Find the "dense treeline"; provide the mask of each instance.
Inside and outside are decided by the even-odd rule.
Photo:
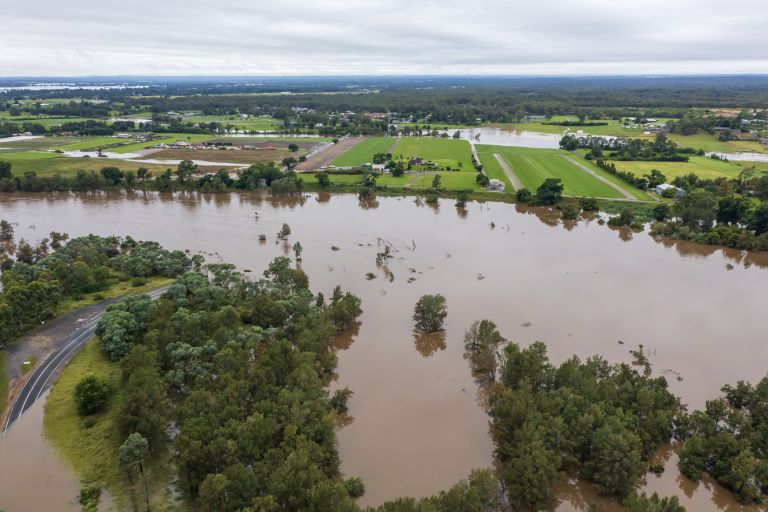
[[[740,380],[735,387],[727,385],[722,388],[724,396],[707,402],[705,410],[694,412],[682,419],[677,435],[684,443],[680,453],[679,468],[684,475],[695,481],[699,481],[705,473],[712,475],[720,484],[731,490],[740,501],[747,503],[762,503],[768,495],[768,377],[764,377],[755,387]]]
[[[675,419],[681,408],[678,399],[669,392],[665,378],[653,378],[646,360],[643,374],[625,364],[610,364],[598,356],[583,361],[573,357],[557,367],[549,363],[545,344],[537,342],[526,348],[505,340],[491,321],[483,320],[473,324],[465,333],[465,349],[474,377],[487,390],[489,414],[492,418],[492,434],[509,503],[516,509],[526,507],[537,510],[547,505],[554,497],[552,485],[560,472],[570,469],[578,470],[580,476],[592,482],[601,494],[623,500],[634,510],[682,510],[676,499],[669,500],[656,497],[636,496],[634,492],[644,474],[648,471],[650,455],[672,437]],[[638,359],[642,361],[642,351],[637,351]]]
[[[212,192],[230,190],[250,190],[267,187],[276,192],[300,192],[303,186],[303,180],[293,171],[283,172],[272,163],[257,163],[237,173],[237,178],[232,178],[228,172],[223,170],[214,173],[197,176],[198,166],[191,161],[185,160],[178,164],[175,170],[168,169],[154,176],[147,168],[140,168],[135,171],[125,171],[113,166],[103,167],[99,172],[81,170],[76,172],[74,176],[64,176],[57,174],[50,176],[38,176],[34,171],[29,171],[20,176],[13,175],[11,163],[0,161],[0,192],[94,191],[109,188],[168,191],[193,191]]]
[[[12,224],[0,220],[0,258],[2,262],[2,291],[0,295],[0,346],[7,344],[24,332],[55,316],[60,300],[67,298],[78,298],[87,293],[103,291],[119,279],[144,278],[157,275],[174,277],[190,269],[191,262],[182,251],[167,251],[154,242],[137,242],[130,238],[122,239],[115,237],[104,238],[92,235],[69,240],[67,235],[55,232],[34,247],[23,239],[14,244]]]
[[[652,225],[650,234],[714,245],[721,245],[738,249],[768,251],[768,175],[751,180],[754,184],[748,195],[729,193],[717,195],[716,190],[728,189],[727,183],[713,184],[716,189],[696,188],[676,201],[671,208],[662,206],[658,207],[656,218],[657,222]],[[685,184],[691,181],[676,179],[673,183]],[[698,185],[708,185],[699,183],[698,178],[693,177]],[[759,199],[760,203],[755,203],[755,198]]]
[[[0,95],[12,109],[14,98],[71,97],[108,100],[106,103],[85,102],[81,107],[77,102],[32,108],[33,113],[103,117],[108,109],[124,114],[149,111],[160,114],[170,111],[194,110],[213,115],[228,114],[234,112],[254,115],[269,114],[283,120],[293,117],[296,109],[309,109],[322,113],[341,112],[396,112],[400,115],[442,123],[509,122],[522,120],[527,115],[571,114],[590,119],[634,117],[683,117],[687,110],[694,107],[762,108],[768,101],[768,81],[761,77],[723,77],[548,79],[404,77],[377,77],[373,78],[305,79],[273,79],[257,83],[195,80],[148,80],[137,82],[146,88],[132,89],[33,91],[10,91]],[[309,126],[315,120],[308,115],[304,123]],[[293,94],[254,94],[288,92]],[[330,91],[337,94],[316,94]]]
[[[121,406],[119,428],[126,437],[135,432],[146,438],[155,453],[173,445],[182,486],[203,510],[357,510],[352,498],[364,492],[358,479],[341,480],[335,434],[336,420],[335,402],[326,389],[336,364],[333,343],[336,333],[353,325],[361,311],[359,299],[336,288],[328,301],[309,292],[307,276],[283,257],[275,259],[258,282],[249,281],[227,264],[208,265],[203,272],[185,274],[155,303],[146,296],[124,300],[109,308],[97,327],[103,350],[113,360],[120,361],[124,376],[122,387],[126,397]],[[177,432],[169,436],[169,425],[177,425]]]
[[[560,142],[560,147],[565,150],[586,149],[591,150],[586,154],[587,159],[604,158],[604,151],[609,151],[607,158],[622,161],[664,161],[687,162],[691,154],[704,155],[703,151],[690,148],[682,148],[662,133],[658,133],[653,141],[640,139],[613,137],[585,136],[565,135]]]

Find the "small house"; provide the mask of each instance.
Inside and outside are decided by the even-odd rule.
[[[425,165],[424,159],[416,157],[418,158],[413,158],[409,160],[408,164],[412,166],[416,165],[421,166],[421,165]]]
[[[496,179],[490,179],[488,183],[488,190],[491,191],[503,191],[505,187],[505,183],[500,180]]]
[[[654,188],[654,192],[660,195],[664,195],[665,191],[674,190],[674,198],[679,198],[685,196],[686,192],[682,189],[673,185],[664,183],[658,185]]]

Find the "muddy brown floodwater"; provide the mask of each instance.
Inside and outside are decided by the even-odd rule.
[[[42,511],[77,512],[81,509],[78,500],[80,486],[78,481],[59,458],[42,434],[43,415],[46,393],[9,429],[5,436],[0,431],[0,509],[7,512]]]
[[[362,326],[347,349],[339,353],[338,383],[355,391],[350,403],[351,423],[338,432],[343,473],[364,478],[367,490],[363,503],[374,505],[402,495],[426,496],[453,485],[473,468],[491,466],[493,446],[488,433],[488,422],[462,351],[462,336],[469,323],[486,317],[495,321],[505,336],[524,345],[539,339],[547,343],[552,361],[558,363],[575,354],[585,357],[598,353],[615,362],[632,360],[629,351],[643,344],[656,373],[668,377],[671,390],[692,407],[702,407],[725,383],[762,378],[768,369],[768,346],[765,342],[765,291],[768,287],[768,254],[751,255],[708,247],[657,241],[646,234],[617,231],[586,221],[566,226],[548,214],[501,203],[472,204],[461,214],[448,199],[437,208],[417,205],[412,198],[382,198],[361,206],[354,195],[311,194],[303,199],[272,197],[261,193],[209,195],[135,193],[1,195],[0,217],[18,223],[17,236],[37,240],[53,230],[77,234],[126,235],[159,242],[168,247],[205,252],[209,261],[227,260],[258,275],[273,257],[291,252],[287,246],[275,243],[275,235],[284,221],[292,227],[291,243],[298,240],[304,247],[302,268],[309,274],[313,290],[328,294],[337,283],[363,300]],[[677,495],[693,510],[716,509],[739,510],[728,494],[710,482],[694,488],[678,476],[671,453],[663,477],[648,476],[647,489]],[[444,294],[449,310],[445,340],[414,340],[411,317],[415,302],[424,293]],[[613,506],[596,498],[586,484],[562,482],[558,510],[613,510]],[[377,267],[375,258],[389,243],[394,257],[385,269]],[[268,243],[258,243],[260,232],[268,235]]]

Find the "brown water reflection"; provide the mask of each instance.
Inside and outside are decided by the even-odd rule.
[[[353,389],[349,413],[355,420],[339,432],[343,472],[366,480],[365,505],[404,495],[425,496],[450,486],[474,468],[491,465],[493,447],[488,435],[488,419],[477,399],[477,388],[463,354],[463,332],[475,319],[492,318],[504,336],[523,344],[538,340],[546,341],[554,364],[575,354],[584,357],[599,353],[611,361],[632,361],[629,349],[643,345],[655,373],[668,376],[671,390],[694,408],[719,393],[720,385],[742,379],[757,381],[767,372],[768,346],[765,342],[764,290],[768,289],[768,254],[748,255],[740,252],[667,241],[657,242],[644,232],[628,237],[588,219],[564,226],[558,212],[499,203],[470,204],[460,216],[449,199],[436,208],[417,205],[413,198],[378,198],[375,205],[361,203],[355,195],[311,194],[298,199],[257,193],[208,195],[136,193],[23,195],[0,197],[0,217],[19,223],[18,237],[37,240],[53,229],[76,234],[130,234],[136,238],[156,240],[169,247],[209,253],[259,275],[273,257],[284,254],[285,246],[273,242],[284,221],[291,226],[290,245],[299,240],[304,247],[302,268],[308,273],[312,287],[328,296],[336,283],[361,297],[364,311],[358,333],[340,341],[338,385]],[[449,312],[443,345],[413,339],[411,314],[415,303],[425,292],[445,295]],[[591,499],[587,485],[564,486],[559,510],[585,510]],[[673,464],[660,479],[650,475],[648,485],[684,496]],[[712,508],[715,501],[703,483],[691,494],[701,510]],[[387,275],[375,265],[381,239],[390,244],[394,257],[386,262]],[[268,235],[268,243],[259,244],[259,233]]]

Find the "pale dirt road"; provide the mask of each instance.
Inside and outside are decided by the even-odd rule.
[[[580,169],[606,184],[621,194],[623,198],[629,201],[637,201],[637,198],[636,198],[623,188],[602,176],[601,176],[596,173],[591,169],[568,156],[562,155],[568,161],[573,164]]]
[[[501,155],[495,152],[494,156],[500,165],[502,169],[510,181],[514,189],[517,190],[524,188],[522,183],[517,177],[514,173],[511,168]]]
[[[325,149],[309,157],[305,161],[298,164],[295,168],[296,171],[313,171],[328,166],[334,160],[341,155],[357,145],[365,139],[365,137],[349,137],[340,140],[337,144],[330,145]]]

